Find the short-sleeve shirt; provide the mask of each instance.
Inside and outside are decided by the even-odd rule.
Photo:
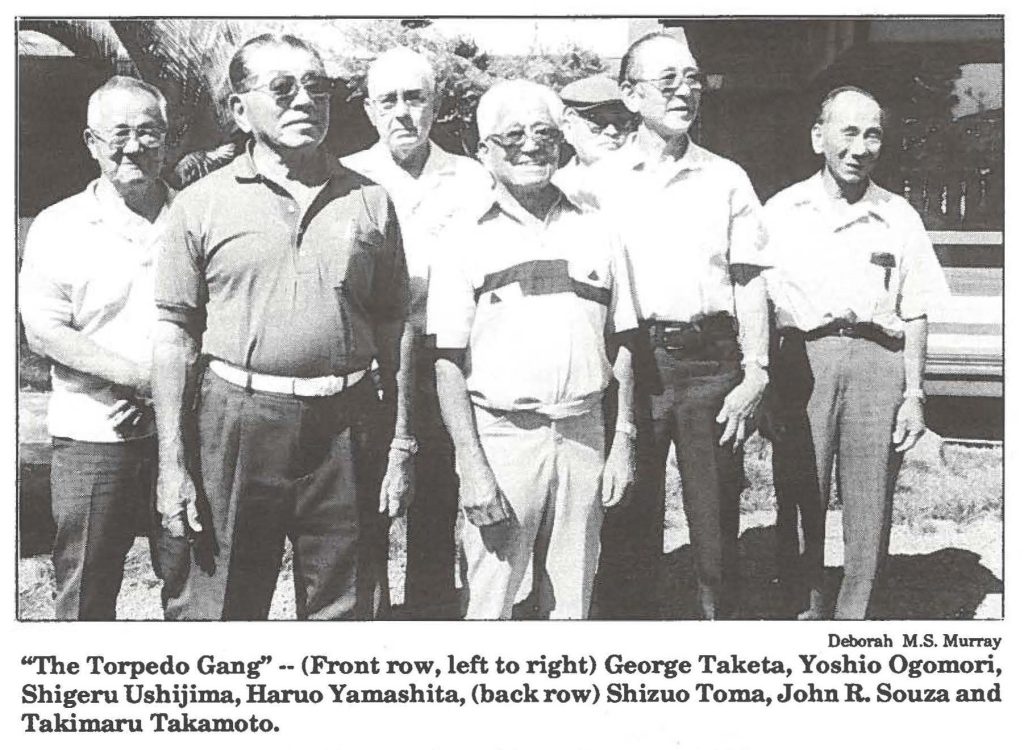
[[[689,322],[722,312],[736,315],[730,267],[737,265],[768,266],[765,251],[767,239],[761,216],[762,207],[744,170],[738,165],[691,142],[679,160],[649,163],[634,137],[589,169],[588,184],[581,187],[581,195],[569,195],[580,203],[596,203],[621,232],[633,273],[637,305],[642,319]]]
[[[919,215],[905,199],[871,183],[861,199],[852,204],[828,198],[821,173],[817,174],[784,190],[768,201],[765,211],[770,233],[773,268],[765,273],[769,294],[775,306],[779,325],[809,331],[837,320],[873,323],[894,334],[903,331],[905,321],[924,316],[948,295],[947,283]]]
[[[616,234],[599,214],[583,212],[561,194],[542,222],[506,197],[496,199],[480,218],[452,237],[453,247],[431,267],[426,328],[440,349],[468,349],[466,377],[471,400],[479,406],[500,410],[536,411],[553,418],[582,414],[598,403],[611,378],[605,336],[637,328],[625,255]]]
[[[56,327],[70,327],[113,353],[144,365],[151,361],[152,328],[156,318],[153,300],[153,270],[157,244],[168,213],[166,204],[153,223],[129,209],[106,179],[97,179],[83,191],[44,210],[35,219],[27,235],[19,288],[21,313],[27,328],[41,330]],[[48,409],[48,429],[52,435],[90,442],[115,442],[153,435],[154,422],[149,414],[126,436],[115,431],[109,414],[120,401],[113,393],[113,383],[54,362],[52,366],[52,392]],[[167,188],[167,203],[173,199],[173,191]]]
[[[202,331],[202,349],[206,355],[257,373],[295,377],[341,375],[367,368],[377,352],[373,328],[378,324],[404,320],[407,312],[408,281],[400,230],[392,203],[384,189],[324,154],[328,180],[303,214],[298,202],[282,187],[258,172],[249,152],[182,191],[171,212],[157,267],[156,298],[159,318]]]
[[[454,223],[486,208],[482,203],[490,194],[492,179],[481,164],[470,158],[449,153],[433,143],[429,143],[429,154],[419,177],[413,177],[396,163],[385,144],[378,142],[374,146],[343,158],[342,164],[384,187],[394,203],[401,227],[410,279],[410,320],[420,329],[424,328],[427,278],[431,259],[447,247],[446,232]]]

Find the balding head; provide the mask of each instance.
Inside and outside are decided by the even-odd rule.
[[[425,160],[429,152],[428,140],[437,112],[436,78],[432,63],[423,55],[403,47],[397,47],[382,53],[369,67],[367,74],[367,95],[365,106],[367,116],[377,131],[381,142],[386,145],[396,163],[403,165],[418,161],[416,155]]]
[[[436,88],[436,75],[432,64],[424,55],[404,47],[396,47],[382,53],[370,65],[367,72],[367,91],[371,98],[378,96],[382,89],[392,89],[395,78],[414,82],[421,88],[433,93]]]
[[[855,200],[861,195],[871,173],[877,164],[882,145],[883,131],[882,109],[874,96],[864,90],[851,87],[844,87],[830,92],[822,101],[818,118],[812,129],[812,146],[814,151],[824,158],[826,178],[834,182],[844,194]]]

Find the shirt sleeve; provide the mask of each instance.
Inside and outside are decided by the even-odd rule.
[[[764,220],[762,206],[747,175],[738,167],[730,197],[729,252],[729,266],[742,265],[756,266],[763,268],[770,267],[768,247],[768,235]]]
[[[205,327],[205,308],[208,296],[205,272],[205,261],[201,231],[193,226],[185,203],[179,199],[171,206],[166,225],[158,246],[155,281],[155,298],[158,320],[176,323],[199,335]]]
[[[373,199],[374,209],[371,214],[375,219],[375,229],[379,236],[376,250],[371,295],[368,310],[376,323],[396,322],[406,320],[409,310],[409,278],[402,235],[394,205],[383,189],[378,188],[379,198]]]
[[[433,338],[435,346],[440,349],[463,349],[468,346],[476,309],[476,302],[470,269],[457,251],[443,254],[431,264],[428,279],[426,332]],[[462,242],[457,242],[455,247],[460,247]]]
[[[902,319],[909,320],[933,313],[937,305],[948,299],[949,291],[945,276],[923,224],[917,212],[912,209],[908,213],[908,225],[904,246],[904,254],[901,272],[901,283],[897,305],[898,313]]]
[[[48,329],[73,326],[73,291],[71,281],[62,277],[61,273],[68,265],[59,258],[60,249],[66,246],[68,238],[61,236],[60,229],[48,215],[44,212],[33,223],[28,232],[19,279],[19,301],[23,323],[31,330]]]
[[[618,234],[613,232],[609,235],[611,240],[612,291],[609,315],[612,333],[619,333],[639,328],[638,316],[631,270],[625,248]]]

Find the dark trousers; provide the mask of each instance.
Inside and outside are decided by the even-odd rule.
[[[892,499],[901,458],[893,449],[891,436],[904,385],[903,353],[864,339],[832,336],[810,341],[784,334],[772,365],[772,381],[778,413],[774,417],[773,466],[778,507],[778,547],[780,578],[786,590],[799,596],[808,589],[823,590],[825,523],[835,465],[838,494],[843,506],[844,574],[835,609],[836,619],[862,619],[866,616],[874,584],[888,547]]]
[[[601,616],[641,618],[658,616],[659,609],[654,597],[664,566],[665,470],[670,442],[675,447],[702,605],[702,615],[719,617],[730,604],[728,598],[735,574],[740,494],[743,486],[743,453],[718,444],[722,428],[715,420],[725,397],[742,379],[739,348],[734,334],[710,337],[698,346],[674,352],[656,346],[646,365],[639,363],[636,409],[637,449],[637,478],[628,503],[606,514],[596,597]]]
[[[255,620],[267,618],[279,572],[285,535],[292,543],[297,618],[302,619],[338,619],[369,618],[387,606],[388,518],[378,512],[378,500],[389,433],[385,433],[380,403],[369,377],[338,396],[305,398],[248,391],[207,372],[202,383],[198,408],[200,508],[205,529],[194,541],[188,570],[181,577],[180,589],[168,598],[165,613],[168,619]]]
[[[453,446],[440,415],[432,357],[422,355],[418,361],[415,435],[419,444],[419,452],[415,460],[415,496],[407,511],[407,560],[405,582],[405,607],[412,617],[423,619],[457,619],[460,613],[454,578],[456,548],[455,541],[455,527],[458,510],[458,479],[455,471]]]
[[[52,510],[57,529],[52,556],[56,581],[55,618],[61,620],[114,620],[125,560],[134,540],[138,519],[142,516],[151,531],[155,512],[156,439],[146,438],[120,443],[94,443],[54,437],[51,470]],[[155,554],[152,561],[159,574],[159,558]]]

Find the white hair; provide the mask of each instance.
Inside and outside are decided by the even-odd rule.
[[[514,102],[532,101],[538,102],[547,110],[554,124],[560,125],[565,108],[564,104],[556,92],[547,86],[526,80],[519,79],[495,83],[480,98],[476,113],[476,120],[480,141],[496,133],[502,110]]]
[[[436,87],[436,73],[429,59],[424,55],[405,47],[395,47],[384,52],[375,59],[369,66],[367,72],[367,90],[373,89],[373,81],[385,71],[393,69],[412,70],[418,74],[427,82],[429,90],[433,92]]]
[[[110,78],[90,95],[87,107],[87,126],[92,127],[98,124],[101,116],[102,99],[111,91],[120,90],[135,91],[149,95],[156,101],[165,125],[169,124],[168,115],[168,104],[165,96],[158,88],[138,78],[127,76],[116,75]]]

